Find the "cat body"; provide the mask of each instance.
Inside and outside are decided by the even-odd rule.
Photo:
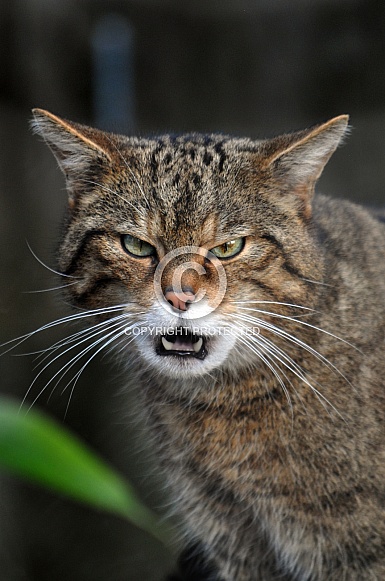
[[[70,202],[67,224],[59,255],[59,267],[68,286],[67,295],[94,325],[86,336],[98,350],[115,346],[127,369],[127,388],[136,391],[138,406],[153,435],[160,466],[165,473],[175,513],[180,515],[186,543],[196,546],[196,558],[207,563],[207,579],[229,581],[271,581],[277,579],[309,581],[378,580],[385,578],[384,457],[385,414],[384,371],[385,226],[375,214],[351,203],[313,195],[315,183],[346,130],[347,116],[338,117],[318,127],[260,142],[217,135],[196,134],[145,139],[117,136],[69,122],[41,110],[35,110],[35,129],[48,142],[66,176]]]

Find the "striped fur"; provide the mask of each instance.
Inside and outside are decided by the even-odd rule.
[[[68,217],[59,257],[59,267],[64,277],[71,277],[67,292],[74,306],[83,308],[95,326],[83,336],[97,350],[114,346],[127,367],[127,386],[136,389],[139,407],[153,435],[159,461],[170,490],[173,510],[181,517],[184,542],[198,547],[197,558],[206,578],[227,581],[379,581],[385,578],[384,361],[385,225],[367,211],[353,204],[313,195],[315,184],[328,160],[346,132],[346,115],[309,130],[260,142],[219,135],[194,134],[143,139],[109,134],[66,121],[42,110],[35,110],[34,128],[48,142],[66,176],[70,201]],[[227,279],[226,295],[214,311],[201,318],[194,302],[183,315],[158,302],[153,283],[158,263],[170,252],[185,246],[211,249],[240,237],[246,241],[239,254],[221,262]],[[130,334],[127,330],[183,325],[204,338],[206,353],[201,359],[160,355],[157,334]],[[219,291],[215,270],[206,258],[191,251],[189,256],[205,269],[205,274],[186,273],[189,288],[204,289],[208,305]],[[142,258],[129,255],[121,244],[126,233],[154,246],[155,255]],[[184,259],[180,257],[164,270],[168,283]]]

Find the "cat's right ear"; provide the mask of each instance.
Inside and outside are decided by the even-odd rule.
[[[105,165],[111,163],[111,158],[105,133],[92,128],[65,120],[42,109],[33,109],[33,118],[31,125],[34,132],[41,135],[54,154],[62,171],[65,174],[70,206],[73,207],[79,194],[88,190],[87,181],[98,179],[95,173]]]

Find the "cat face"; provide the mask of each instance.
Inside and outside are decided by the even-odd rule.
[[[312,306],[316,294],[309,293],[309,283],[322,280],[322,261],[311,229],[311,198],[315,182],[346,129],[347,117],[339,117],[315,129],[262,142],[211,135],[164,136],[148,140],[116,136],[64,121],[46,112],[35,110],[35,127],[53,150],[66,176],[70,203],[66,233],[60,250],[59,267],[69,283],[68,292],[73,303],[94,317],[94,338],[98,345],[115,346],[123,357],[144,369],[170,377],[198,377],[219,370],[242,369],[257,359],[273,366],[270,353],[286,338],[272,330],[279,319],[295,322],[296,316]],[[271,346],[270,334],[275,334],[275,343]]]

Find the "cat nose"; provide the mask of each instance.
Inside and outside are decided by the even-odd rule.
[[[182,289],[181,293],[176,292],[172,289],[166,289],[164,295],[166,300],[176,309],[182,311],[187,311],[187,305],[194,301],[195,295],[190,289]]]

